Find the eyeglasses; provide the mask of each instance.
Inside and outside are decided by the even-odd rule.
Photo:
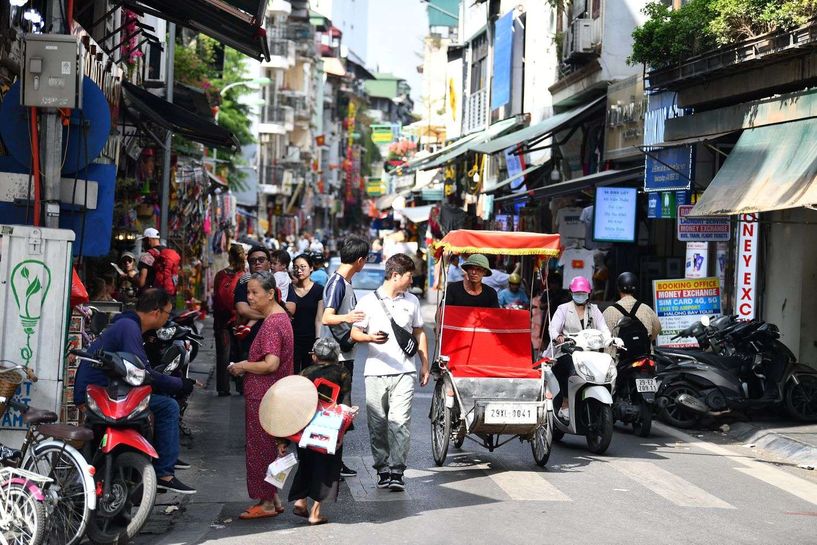
[[[127,257],[122,259],[123,262],[133,262],[133,258]]]
[[[247,260],[250,265],[257,264],[259,264],[267,262],[267,258],[265,257],[258,257],[256,258],[250,258]]]
[[[161,314],[163,313],[169,315],[172,313],[172,308],[169,310],[163,309],[159,308],[161,309],[157,309],[160,313]]]
[[[309,269],[309,267],[308,265],[304,265],[302,266],[293,266],[293,269],[296,270],[301,271],[305,271]]]

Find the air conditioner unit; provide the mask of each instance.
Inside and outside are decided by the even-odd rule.
[[[593,41],[593,21],[589,18],[580,18],[574,20],[570,25],[565,35],[563,51],[563,60],[568,61],[580,56],[594,52]]]

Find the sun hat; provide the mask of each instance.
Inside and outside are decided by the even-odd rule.
[[[508,282],[511,284],[521,284],[522,279],[520,275],[516,273],[512,273],[509,277]]]
[[[124,259],[125,258],[129,258],[135,261],[136,261],[136,257],[132,252],[128,252],[126,251],[125,253],[124,251],[120,257],[120,261]]]
[[[302,431],[309,423],[315,415],[318,401],[318,392],[313,382],[307,378],[300,375],[290,375],[275,382],[267,391],[262,399],[259,409],[259,418],[262,428],[270,435],[276,437],[288,437]]]
[[[479,267],[485,270],[485,276],[491,276],[492,272],[487,258],[481,254],[471,254],[468,258],[461,266],[462,269],[466,269],[469,267]]]
[[[154,228],[146,228],[143,234],[142,238],[160,238],[160,234],[158,230]]]

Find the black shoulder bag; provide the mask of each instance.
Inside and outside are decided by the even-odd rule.
[[[406,355],[411,358],[415,356],[419,347],[417,342],[412,333],[407,331],[396,323],[390,312],[375,289],[375,294],[391,324],[397,343]]]

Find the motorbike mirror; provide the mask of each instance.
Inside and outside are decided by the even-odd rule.
[[[700,321],[704,327],[709,327],[711,323],[710,317],[708,316],[703,316]]]

